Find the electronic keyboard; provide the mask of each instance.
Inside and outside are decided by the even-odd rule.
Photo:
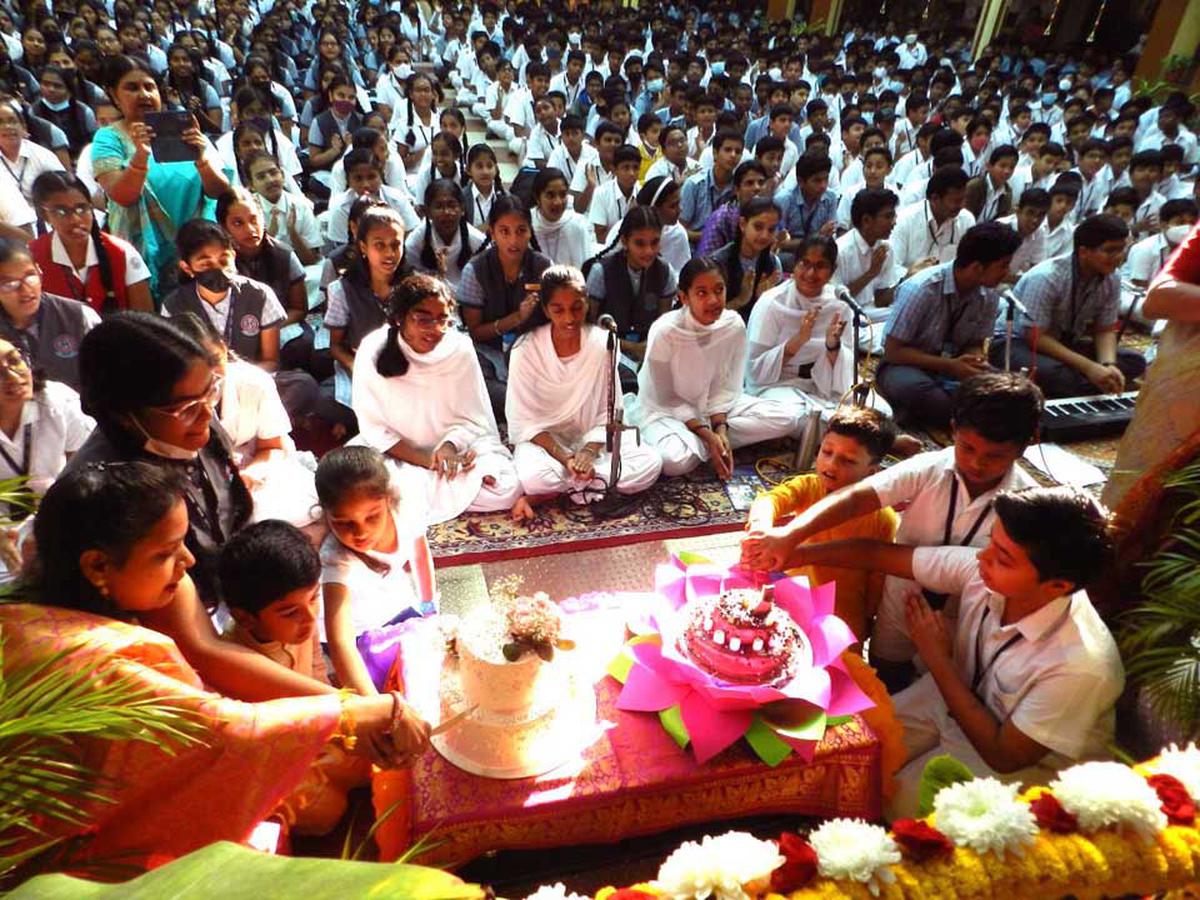
[[[1131,391],[1122,393],[1054,399],[1045,402],[1040,431],[1040,440],[1057,442],[1086,439],[1120,433],[1127,427],[1133,415],[1138,391]]]

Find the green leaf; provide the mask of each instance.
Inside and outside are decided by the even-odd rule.
[[[7,896],[14,900],[198,900],[219,897],[223,900],[261,900],[266,897],[304,896],[305,900],[345,900],[356,897],[399,898],[406,900],[483,900],[484,891],[440,870],[417,866],[309,858],[272,856],[223,841],[204,848],[123,884],[103,885],[62,875],[44,875],[31,879]]]
[[[686,747],[690,741],[690,736],[682,717],[681,708],[678,704],[658,713],[660,721],[667,732],[681,748]]]
[[[689,551],[683,551],[676,555],[680,561],[686,565],[705,565],[713,563],[710,559],[702,555]]]
[[[939,791],[953,784],[974,780],[974,773],[964,764],[950,755],[940,755],[932,758],[926,765],[921,776],[919,791],[919,805],[918,816],[923,817],[932,813],[934,799]]]
[[[630,671],[633,667],[634,661],[627,650],[623,649],[620,653],[615,656],[608,666],[606,671],[610,675],[617,681],[623,685],[626,681]]]
[[[793,748],[779,737],[775,730],[756,715],[744,735],[746,741],[764,763],[771,767],[775,767],[785,759],[793,752]]]
[[[819,741],[824,734],[827,726],[827,718],[825,712],[818,710],[814,715],[805,721],[790,726],[773,726],[777,732],[785,736],[796,740],[811,741]]]

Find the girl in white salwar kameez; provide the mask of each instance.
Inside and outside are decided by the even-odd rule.
[[[542,252],[557,265],[580,267],[594,254],[595,230],[586,217],[568,207],[568,182],[565,174],[557,168],[545,168],[538,173],[533,182],[532,191],[534,206],[532,213],[532,227]]]
[[[847,303],[837,298],[829,282],[836,268],[837,245],[830,237],[812,237],[802,245],[792,277],[763,294],[752,309],[748,326],[749,355],[746,380],[747,393],[795,406],[801,414],[819,409],[826,422],[855,383],[853,336],[849,323],[853,314]],[[872,393],[869,405],[888,415],[891,410],[884,399]]]
[[[279,518],[301,529],[321,519],[314,480],[316,461],[311,453],[298,451],[290,435],[291,423],[270,373],[255,365],[230,354],[220,335],[207,319],[190,313],[172,317],[173,324],[208,350],[217,360],[214,370],[221,383],[218,418],[232,444],[232,456],[253,499],[252,522]]]
[[[427,510],[427,526],[446,521],[465,511],[489,512],[510,509],[516,519],[533,515],[524,499],[511,454],[502,443],[471,338],[452,328],[455,317],[454,303],[444,284],[431,276],[413,275],[403,280],[390,295],[388,325],[364,336],[358,352],[352,399],[361,432],[355,441],[377,448],[396,468],[397,484],[403,496],[418,498]]]
[[[696,258],[687,263],[679,277],[680,308],[660,316],[651,327],[644,362],[638,376],[639,394],[625,398],[629,422],[641,428],[642,441],[657,448],[663,459],[664,475],[687,474],[702,462],[710,460],[719,478],[728,479],[733,473],[733,449],[767,440],[798,435],[804,426],[801,408],[743,393],[742,387],[747,355],[746,326],[739,314],[725,307],[726,287],[721,267],[709,258]]]
[[[568,494],[577,504],[602,499],[611,473],[611,455],[605,452],[607,387],[611,378],[606,331],[587,323],[588,304],[583,274],[575,267],[553,266],[542,273],[539,303],[512,349],[506,399],[506,417],[518,475],[527,495]],[[638,445],[631,436],[622,443],[617,493],[634,494],[652,487],[661,472],[662,462],[657,450],[646,444]]]

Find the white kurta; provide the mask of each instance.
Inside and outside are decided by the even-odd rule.
[[[590,325],[584,327],[580,351],[569,358],[559,358],[552,342],[550,325],[545,325],[520,338],[512,349],[506,400],[506,416],[518,474],[526,494],[569,493],[576,502],[599,499],[611,473],[611,454],[601,452],[595,462],[595,479],[585,482],[573,477],[565,467],[531,440],[541,433],[548,433],[563,447],[575,451],[590,443],[604,443],[606,435],[606,387],[609,373],[605,331]],[[663,465],[657,451],[647,444],[637,445],[630,434],[622,443],[617,491],[627,494],[637,493],[654,485]]]
[[[739,314],[727,309],[712,326],[699,325],[686,307],[661,315],[650,328],[643,366],[639,372],[639,395],[625,397],[629,422],[641,427],[643,441],[656,447],[663,458],[663,472],[668,475],[686,474],[708,458],[707,446],[685,424],[692,419],[710,420],[714,414],[726,415],[730,445],[735,448],[777,438],[799,434],[803,424],[803,410],[774,401],[743,394],[742,386],[747,354],[746,327]]]
[[[233,456],[251,487],[254,521],[281,519],[300,528],[320,518],[314,480],[316,462],[311,453],[297,451],[290,436],[291,424],[271,375],[257,366],[242,360],[231,359],[227,364],[222,392],[219,420],[233,443]],[[249,464],[257,450],[257,440],[280,438],[284,449],[272,453],[269,459]]]
[[[471,338],[456,330],[448,331],[433,352],[420,355],[397,336],[398,343],[410,366],[403,376],[386,378],[378,373],[375,362],[389,335],[385,326],[364,337],[358,350],[351,401],[361,430],[358,440],[385,453],[401,439],[429,453],[448,440],[462,453],[471,449],[477,454],[474,467],[448,480],[430,470],[391,459],[403,496],[423,497],[427,512],[427,526],[446,521],[465,511],[496,511],[509,509],[522,494],[511,454],[502,443]],[[485,485],[485,476],[494,481]]]
[[[585,216],[570,209],[565,210],[557,222],[548,222],[539,209],[535,208],[532,213],[533,229],[542,252],[556,264],[573,266],[579,269],[595,252],[595,229]]]

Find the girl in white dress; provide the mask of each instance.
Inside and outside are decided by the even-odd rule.
[[[585,216],[568,207],[569,192],[566,175],[560,169],[550,167],[540,170],[533,182],[532,195],[535,204],[532,213],[533,230],[541,250],[557,265],[579,267],[594,254],[594,228]]]
[[[692,249],[686,228],[679,221],[681,194],[680,184],[665,175],[647,180],[637,195],[637,204],[654,209],[658,214],[662,224],[662,230],[659,254],[677,273],[692,258]]]
[[[511,353],[506,402],[506,417],[518,475],[527,496],[567,493],[574,502],[581,504],[602,498],[611,472],[611,455],[605,452],[607,410],[605,406],[610,375],[607,332],[587,323],[588,304],[583,274],[575,267],[553,266],[542,274],[538,306],[521,328]],[[656,450],[647,444],[637,444],[630,433],[622,445],[617,492],[630,495],[648,489],[656,482],[663,464]]]
[[[420,226],[406,237],[405,255],[416,271],[440,277],[454,290],[458,288],[464,266],[486,241],[485,234],[467,223],[465,218],[463,193],[457,183],[445,178],[438,178],[428,184],[422,199],[426,217]]]
[[[655,447],[663,458],[663,474],[680,476],[696,468],[701,462],[710,461],[718,477],[728,479],[733,473],[733,449],[767,440],[798,435],[804,425],[799,408],[742,393],[742,386],[747,354],[746,325],[738,314],[725,306],[726,284],[720,265],[704,257],[691,260],[679,275],[679,299],[682,306],[659,317],[650,328],[644,362],[638,374],[639,394],[625,397],[629,423],[640,426],[643,441]]]
[[[746,384],[748,394],[797,406],[803,412],[819,409],[827,421],[855,383],[853,340],[850,306],[836,297],[829,280],[836,269],[837,247],[832,238],[817,236],[806,240],[800,250],[792,277],[761,295],[751,312],[748,326],[749,350]],[[891,407],[879,396],[872,393],[869,405],[888,415]]]
[[[418,501],[398,490],[380,453],[364,446],[345,446],[325,454],[317,470],[316,487],[329,531],[321,547],[323,613],[318,620],[321,640],[328,644],[330,657],[342,686],[364,695],[375,694],[380,686],[374,683],[357,645],[359,636],[413,616],[436,612],[436,601],[433,564]]]
[[[358,440],[383,452],[396,467],[401,489],[427,510],[426,525],[447,521],[466,511],[488,512],[509,509],[517,520],[531,517],[510,452],[502,443],[471,337],[454,329],[455,305],[444,283],[430,276],[415,275],[406,278],[391,294],[387,325],[366,336],[360,344],[352,397],[360,428]]]

